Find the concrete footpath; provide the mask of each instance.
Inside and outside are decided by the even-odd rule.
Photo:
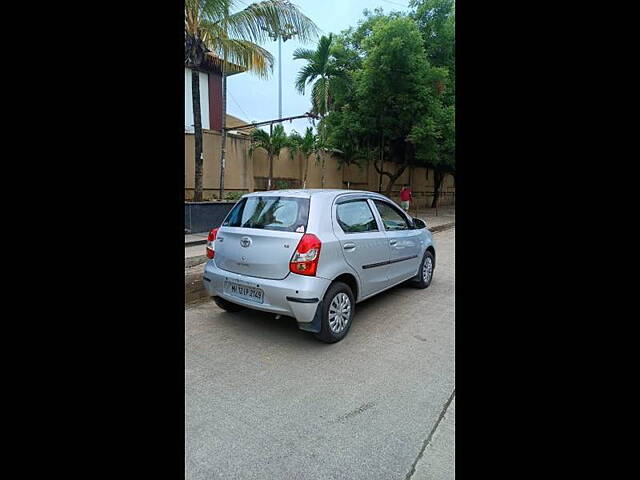
[[[428,228],[433,232],[444,230],[455,226],[455,206],[447,206],[439,208],[436,213],[436,209],[420,210],[416,216],[426,222]],[[205,248],[208,232],[203,233],[185,234],[185,268],[191,268],[206,262],[207,258],[205,252]],[[415,217],[416,211],[412,209],[409,213]]]

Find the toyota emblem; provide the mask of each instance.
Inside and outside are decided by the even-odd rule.
[[[246,248],[250,246],[251,244],[251,239],[248,237],[242,237],[240,241],[241,246]]]

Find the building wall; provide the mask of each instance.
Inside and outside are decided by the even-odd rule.
[[[248,154],[248,148],[249,142],[246,138],[228,133],[227,137],[225,170],[225,191],[253,191],[253,161],[263,153],[261,151],[251,159]],[[221,133],[212,131],[204,131],[203,136],[203,192],[205,200],[209,200],[218,195],[220,174]],[[187,199],[192,198],[193,194],[195,172],[194,159],[194,135],[186,133],[185,138],[185,195]]]
[[[208,74],[203,72],[199,72],[200,103],[201,113],[201,120],[203,129],[210,129],[209,104],[209,83]],[[193,132],[194,127],[192,89],[192,78],[191,69],[185,67],[185,132]]]
[[[246,192],[265,189],[269,170],[268,157],[262,149],[256,149],[251,157],[248,152],[251,141],[245,136],[228,134],[225,168],[225,192],[239,191]],[[372,164],[364,164],[361,168],[356,165],[340,168],[336,159],[327,154],[323,154],[319,163],[314,154],[308,158],[309,170],[306,188],[347,188],[347,181],[352,189],[378,191],[379,175]],[[203,178],[204,200],[216,199],[219,191],[221,134],[211,130],[203,132],[204,180]],[[392,200],[399,201],[399,192],[403,184],[410,184],[414,195],[414,205],[419,208],[430,207],[433,196],[434,176],[433,171],[419,166],[419,168],[407,168],[394,184],[391,195]],[[274,181],[291,181],[290,186],[302,186],[305,166],[302,156],[298,155],[292,159],[285,148],[274,161]],[[185,199],[192,199],[194,183],[194,134],[185,133]],[[443,181],[440,200],[440,205],[455,204],[454,178],[448,174]],[[396,165],[387,162],[383,165],[385,171],[395,172]],[[383,194],[388,184],[388,178],[383,175],[382,188]],[[321,181],[324,173],[324,185]]]
[[[210,73],[208,75],[208,94],[209,104],[208,108],[210,128],[211,130],[220,131],[222,130],[222,112],[221,108],[222,102],[222,76],[218,74]]]

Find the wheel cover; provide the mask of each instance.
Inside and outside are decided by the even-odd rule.
[[[423,265],[422,273],[422,277],[424,282],[427,283],[430,281],[432,275],[433,269],[432,258],[427,256]]]
[[[329,327],[334,334],[338,334],[345,330],[350,319],[351,307],[351,303],[348,295],[342,292],[335,295],[330,304],[328,313]]]

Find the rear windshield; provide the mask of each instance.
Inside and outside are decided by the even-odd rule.
[[[258,196],[242,198],[234,207],[224,221],[222,226],[249,228],[296,232],[305,232],[307,224],[309,208],[309,198]]]

